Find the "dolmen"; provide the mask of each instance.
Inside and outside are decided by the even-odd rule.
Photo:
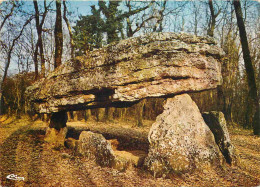
[[[234,162],[233,146],[230,141],[223,115],[219,119],[219,114],[213,113],[204,114],[205,120],[195,103],[187,93],[213,89],[222,84],[221,67],[221,60],[224,55],[223,50],[217,46],[213,38],[196,36],[183,33],[153,33],[142,36],[134,37],[110,44],[102,48],[93,50],[85,55],[77,57],[63,64],[45,77],[26,89],[28,111],[36,113],[47,113],[51,114],[50,124],[46,132],[46,140],[64,143],[67,131],[67,111],[107,107],[131,106],[145,98],[160,97],[168,98],[163,111],[157,118],[151,128],[148,136],[149,144],[149,153],[144,159],[143,166],[157,177],[164,176],[173,173],[180,173],[192,171],[197,168],[206,168],[223,164],[226,162],[230,164]],[[115,155],[108,140],[89,132],[85,132],[80,135],[79,150],[92,156],[105,155],[105,157],[97,159],[102,161],[100,165],[109,166],[115,165]],[[93,140],[99,142],[100,146],[89,143]]]

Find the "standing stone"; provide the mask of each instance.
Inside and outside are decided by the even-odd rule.
[[[220,150],[224,156],[227,162],[227,163],[232,164],[236,163],[237,159],[237,155],[236,157],[235,152],[234,146],[231,143],[228,130],[226,125],[226,121],[223,113],[221,112],[216,111],[212,111],[210,112],[206,112],[202,114],[204,119],[206,123],[213,133],[217,144],[218,145]]]
[[[64,144],[64,143],[68,130],[66,126],[67,118],[67,113],[64,111],[60,111],[62,112],[53,113],[51,117],[50,124],[46,131],[45,140],[46,142],[55,144],[57,146],[61,145],[62,147]]]
[[[158,116],[155,123],[151,127],[148,137],[150,145],[149,154],[145,161],[145,166],[153,173],[155,177],[159,177],[165,174],[166,176],[170,173],[181,173],[191,171],[196,168],[200,168],[209,167],[213,165],[219,165],[222,160],[222,156],[215,142],[214,137],[208,126],[205,123],[197,106],[188,94],[183,94],[167,100],[166,104],[165,104],[163,113]]]

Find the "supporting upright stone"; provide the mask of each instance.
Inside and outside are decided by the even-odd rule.
[[[213,111],[209,112],[206,112],[202,114],[204,120],[214,134],[215,140],[220,150],[224,156],[228,164],[235,164],[238,160],[237,156],[236,156],[234,147],[232,144],[230,139],[228,130],[226,125],[226,121],[223,113],[218,111]]]
[[[210,129],[205,123],[197,106],[188,94],[184,94],[182,95],[178,95],[173,98],[168,99],[164,107],[163,113],[158,116],[155,123],[151,127],[148,137],[150,145],[148,157],[146,158],[145,163],[146,167],[153,173],[155,177],[160,177],[163,175],[167,175],[171,173],[177,173],[190,172],[197,168],[201,169],[214,166],[218,166],[222,163],[224,159],[215,142],[214,137]]]
[[[50,124],[46,131],[45,141],[49,143],[55,144],[55,145],[59,146],[59,145],[63,146],[64,144],[65,139],[67,134],[68,128],[67,130],[66,123],[68,118],[67,117],[67,113],[64,111],[60,111],[62,112],[53,113],[51,117]]]

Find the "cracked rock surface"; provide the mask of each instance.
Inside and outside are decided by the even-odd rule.
[[[135,37],[120,41],[90,52],[87,55],[78,57],[65,63],[48,75],[45,79],[41,79],[27,89],[26,94],[30,105],[27,109],[40,113],[49,113],[58,112],[64,110],[78,110],[95,107],[105,107],[117,105],[123,102],[127,102],[132,103],[148,97],[166,97],[175,94],[198,91],[216,88],[222,81],[220,63],[221,58],[224,54],[223,50],[217,47],[213,39],[208,37],[200,37],[188,34],[180,33],[152,33],[147,35]]]
[[[211,131],[204,121],[202,116],[197,106],[188,94],[181,95],[178,95],[172,98],[168,99],[164,107],[163,113],[158,116],[155,123],[151,127],[148,137],[150,145],[148,157],[146,158],[145,163],[146,166],[157,178],[170,173],[183,173],[192,171],[197,168],[205,168],[213,166],[211,165],[217,166],[221,164],[223,160],[223,158],[214,139],[213,133]]]

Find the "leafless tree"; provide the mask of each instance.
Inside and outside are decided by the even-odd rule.
[[[63,44],[63,40],[62,23],[61,5],[61,0],[56,0],[56,20],[54,33],[55,37],[55,53],[54,68],[55,68],[59,67],[62,63],[62,58]]]
[[[237,23],[239,30],[240,35],[240,39],[242,46],[243,56],[246,70],[248,86],[249,87],[248,100],[249,101],[247,106],[246,119],[246,123],[250,123],[249,119],[253,112],[253,118],[252,123],[251,121],[254,130],[254,134],[260,136],[260,128],[259,117],[260,119],[259,110],[259,99],[258,97],[256,83],[255,74],[251,58],[250,53],[245,26],[243,18],[243,14],[242,12],[240,0],[233,0],[233,4],[235,8]]]

